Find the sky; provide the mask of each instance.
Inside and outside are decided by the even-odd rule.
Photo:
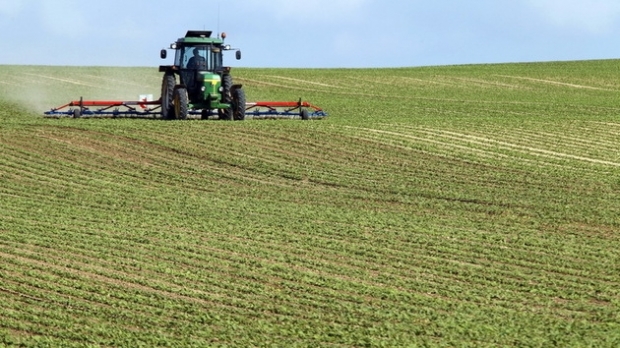
[[[227,65],[241,67],[320,68],[369,68],[579,60],[620,58],[620,0],[167,0],[0,0],[0,65],[135,66],[157,66],[171,63],[171,57],[162,62],[158,53],[191,29],[227,33],[226,42],[242,51],[242,61],[235,61],[233,53],[228,52]]]

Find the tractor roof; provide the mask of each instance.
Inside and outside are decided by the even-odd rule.
[[[185,36],[186,38],[193,37],[206,38],[210,38],[212,33],[212,31],[204,31],[188,30]]]
[[[222,38],[211,38],[212,31],[188,30],[184,38],[179,38],[176,43],[185,44],[190,44],[188,45],[197,44],[221,44],[224,42]]]

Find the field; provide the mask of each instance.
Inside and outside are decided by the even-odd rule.
[[[44,119],[41,112],[75,99],[135,99],[140,93],[159,96],[160,76],[156,68],[0,66],[0,346],[57,347],[619,347],[620,338],[620,60],[351,70],[235,69],[235,80],[244,84],[248,100],[307,100],[328,110],[330,117],[320,121],[270,120],[237,122],[118,119]]]

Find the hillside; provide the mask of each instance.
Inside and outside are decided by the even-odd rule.
[[[618,347],[620,338],[620,60],[352,70],[234,69],[250,100],[308,100],[326,109],[331,116],[321,121],[271,120],[238,122],[119,119],[44,119],[41,112],[74,99],[134,99],[140,94],[159,94],[161,75],[153,68],[0,66],[0,342],[0,346],[135,346],[438,347],[533,347],[566,346]]]

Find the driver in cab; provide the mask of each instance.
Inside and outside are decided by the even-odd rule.
[[[199,54],[200,53],[198,48],[194,48],[193,51],[193,57],[190,58],[188,62],[187,67],[189,69],[197,69],[202,70],[206,69],[206,59]]]

